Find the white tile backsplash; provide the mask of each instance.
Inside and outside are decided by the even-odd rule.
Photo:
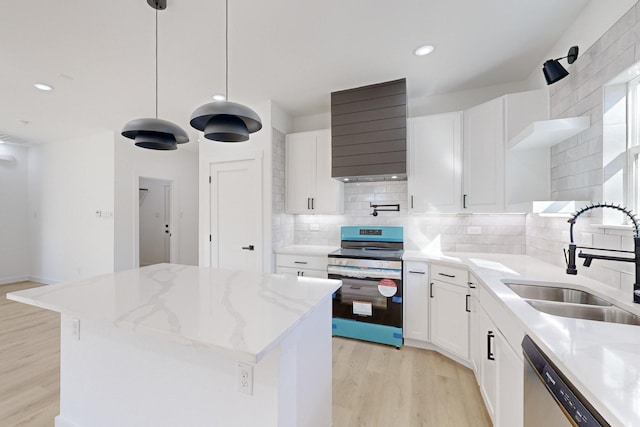
[[[345,215],[295,215],[295,244],[340,245],[340,226],[345,225],[395,225],[404,227],[405,245],[406,250],[416,250],[428,248],[445,251],[454,251],[525,254],[525,214],[444,214],[410,215],[407,210],[408,201],[406,181],[378,183],[345,183]],[[372,216],[371,202],[381,204],[400,204],[400,212],[379,212],[377,217]],[[311,223],[318,224],[319,228],[316,232],[308,228]]]

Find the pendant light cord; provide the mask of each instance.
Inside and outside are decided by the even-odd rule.
[[[225,96],[227,101],[229,101],[229,92],[228,88],[229,72],[228,73],[229,67],[228,42],[229,25],[228,22],[228,0],[225,0],[225,79],[226,83],[225,90]]]
[[[158,119],[158,10],[156,7],[155,12],[155,96],[155,118]]]

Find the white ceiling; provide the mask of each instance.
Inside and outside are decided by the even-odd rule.
[[[294,117],[329,111],[330,92],[406,77],[408,82],[409,102],[437,94],[525,80],[589,0],[322,0],[229,0],[230,74],[230,100],[250,105],[258,100],[271,99]],[[143,0],[80,0],[34,1],[6,0],[0,14],[0,132],[29,141],[42,142],[72,138],[105,130],[119,130],[125,122],[138,117],[153,117],[155,108],[154,81],[155,11]],[[192,142],[185,145],[195,147],[198,133],[187,125],[192,111],[216,93],[224,93],[224,0],[169,0],[167,9],[159,12],[159,117],[177,123],[188,131]],[[436,52],[426,57],[414,57],[412,50],[425,43],[436,45]],[[34,89],[33,82],[46,82],[56,87],[50,94]]]

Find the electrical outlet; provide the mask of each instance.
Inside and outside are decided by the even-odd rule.
[[[241,362],[237,362],[237,391],[245,394],[252,395],[253,389],[253,366],[249,364]]]
[[[71,331],[72,335],[76,340],[80,340],[80,319],[76,318],[72,318],[71,322],[71,326],[72,330]]]

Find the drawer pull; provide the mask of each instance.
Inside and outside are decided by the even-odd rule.
[[[414,271],[410,270],[409,273],[416,274],[420,274],[422,275],[427,274],[423,271]]]
[[[309,262],[299,261],[294,261],[295,264],[306,264]]]
[[[433,292],[433,287],[434,283],[430,283],[430,298],[433,298],[434,297]]]
[[[495,360],[495,356],[492,350],[492,340],[495,336],[493,332],[494,331],[488,331],[487,336],[487,359],[490,360]]]
[[[469,305],[470,299],[470,295],[466,295],[466,297],[465,308],[466,312],[471,312],[470,307],[470,303]]]
[[[438,274],[445,277],[451,278],[455,278],[457,276],[453,275],[452,275],[444,273],[439,272]]]

